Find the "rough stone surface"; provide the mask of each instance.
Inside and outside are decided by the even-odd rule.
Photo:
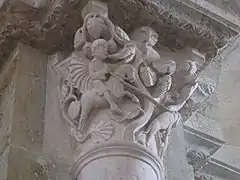
[[[5,94],[1,102],[3,109],[3,115],[1,119],[1,145],[3,145],[2,137],[3,130],[6,129],[9,140],[7,143],[9,143],[8,151],[1,156],[1,171],[5,170],[5,177],[7,174],[7,179],[12,180],[20,179],[25,180],[42,179],[46,179],[46,173],[44,172],[44,168],[37,160],[42,152],[43,138],[43,124],[45,97],[45,79],[47,58],[38,51],[24,45],[19,44],[9,61],[9,65],[5,66],[8,73],[4,74],[3,72],[2,76],[5,81],[3,81],[5,86]],[[7,154],[7,162],[5,159]],[[2,173],[0,178],[3,178]]]
[[[184,135],[183,128],[182,124],[178,124],[176,128],[174,128],[170,137],[170,141],[167,152],[166,157],[165,164],[165,168],[168,173],[167,174],[167,178],[170,180],[192,180],[194,179],[193,170],[191,166],[187,164],[186,155],[186,143],[184,139]]]
[[[74,0],[70,1],[61,0],[49,1],[15,0],[1,1],[0,3],[0,50],[0,61],[1,73],[0,82],[2,86],[0,90],[0,120],[0,180],[5,179],[13,180],[20,179],[70,179],[68,169],[71,163],[73,153],[71,148],[75,145],[68,136],[66,124],[61,120],[59,102],[56,101],[57,97],[58,80],[53,77],[52,64],[49,62],[49,71],[46,73],[46,56],[31,48],[21,45],[16,52],[12,53],[19,41],[23,42],[48,53],[59,51],[68,54],[73,50],[73,39],[75,31],[82,25],[81,10],[87,1]],[[232,42],[233,38],[237,33],[234,28],[225,27],[223,22],[216,21],[212,16],[207,16],[202,12],[174,0],[164,1],[147,1],[117,0],[109,1],[105,0],[110,8],[109,15],[111,20],[129,33],[136,27],[148,25],[156,29],[159,36],[159,42],[157,46],[163,60],[171,58],[179,63],[183,59],[190,58],[187,47],[194,48],[205,55],[206,59],[204,65],[199,71],[215,80],[218,84],[216,93],[204,105],[185,125],[203,134],[214,137],[207,144],[211,150],[214,138],[223,139],[226,143],[212,158],[208,166],[202,169],[204,173],[208,169],[214,173],[208,173],[224,180],[228,178],[238,179],[239,163],[238,152],[240,143],[238,137],[239,127],[238,108],[239,100],[238,95],[239,53],[239,46],[236,46],[227,52],[223,52],[221,48]],[[192,169],[186,164],[185,153],[185,144],[181,125],[176,128],[170,138],[170,144],[166,160],[169,180],[178,180],[184,173],[184,180],[193,178]],[[237,2],[230,1],[231,8],[228,12],[237,14]],[[45,108],[45,89],[47,85],[46,106]],[[52,128],[60,130],[53,135]],[[215,59],[211,61],[218,53],[223,53]],[[217,7],[225,9],[220,2]],[[216,146],[221,146],[220,140]],[[231,170],[235,171],[231,176]],[[48,81],[46,85],[46,74]],[[48,6],[44,6],[46,1]],[[199,62],[203,62],[201,58]]]
[[[217,83],[216,91],[215,95],[211,97],[207,103],[199,110],[197,114],[190,119],[190,121],[186,122],[187,127],[192,127],[200,133],[205,133],[215,138],[219,138],[226,143],[221,147],[212,156],[212,158],[206,166],[199,170],[199,172],[205,174],[210,174],[211,178],[222,179],[239,179],[239,157],[240,157],[238,148],[240,142],[238,137],[239,131],[238,111],[239,99],[238,91],[239,67],[239,38],[233,44],[223,51],[216,61],[213,61],[209,67],[205,69],[202,73],[207,75],[213,78]],[[207,142],[201,149],[207,148]],[[194,144],[202,145],[204,143],[199,142]]]
[[[217,86],[216,90],[217,94],[216,94],[215,98],[210,99],[209,104],[207,104],[205,108],[200,111],[202,114],[207,116],[221,124],[221,127],[224,139],[227,144],[235,145],[239,145],[240,143],[237,135],[239,131],[238,111],[239,111],[238,107],[239,102],[238,89],[239,75],[238,77],[239,71],[239,46],[237,43],[232,50],[226,54],[226,56],[222,62],[218,62],[219,68],[217,79]]]
[[[210,136],[212,136],[219,139],[223,139],[222,129],[220,124],[214,120],[212,119],[197,113],[196,112],[185,124],[185,125],[201,132]]]
[[[199,49],[202,53],[206,53],[208,58],[206,64],[217,54],[217,50],[225,45],[232,36],[236,35],[236,32],[227,29],[218,23],[211,23],[212,20],[206,17],[205,20],[198,19],[197,21],[193,15],[186,15],[183,8],[181,12],[176,13],[174,9],[170,9],[161,5],[157,5],[152,2],[123,0],[116,0],[112,1],[107,1],[110,8],[110,18],[128,32],[132,30],[134,26],[137,27],[144,25],[149,25],[156,29],[160,36],[160,43],[173,50],[181,49],[187,46],[193,47]],[[5,62],[10,53],[14,48],[17,42],[20,41],[29,44],[34,47],[45,50],[48,52],[58,51],[63,49],[67,50],[71,50],[72,46],[70,42],[77,28],[80,27],[82,22],[80,13],[80,9],[86,4],[87,0],[81,1],[77,0],[73,1],[53,1],[47,8],[39,9],[35,9],[22,2],[15,0],[5,1],[5,3],[0,9],[1,16],[0,21],[3,25],[0,29],[1,64]],[[194,14],[199,14],[195,10]],[[140,19],[142,21],[136,21],[136,19]],[[209,29],[209,25],[214,26]],[[204,16],[200,14],[199,17]]]

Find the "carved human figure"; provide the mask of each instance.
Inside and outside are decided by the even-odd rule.
[[[103,95],[104,97],[108,102],[112,111],[120,114],[122,113],[116,102],[114,102],[113,97],[113,95],[107,84],[106,85],[107,77],[108,73],[110,73],[110,69],[107,64],[108,63],[102,62],[107,58],[108,52],[108,46],[107,41],[106,41],[103,39],[98,39],[94,41],[92,45],[92,51],[93,59],[89,64],[89,69],[90,75],[93,80],[93,87],[96,92],[101,96]]]
[[[165,103],[167,97],[167,93],[170,89],[172,86],[172,77],[173,75],[176,71],[176,62],[172,60],[169,60],[164,62],[156,61],[152,62],[152,67],[156,73],[158,77],[158,81],[157,82],[150,90],[152,96],[159,99],[159,103],[164,104],[164,101]]]
[[[160,142],[161,146],[159,152],[160,152],[159,156],[163,159],[168,143],[168,136],[171,131],[172,128],[178,123],[181,118],[181,114],[179,112],[180,109],[184,106],[187,101],[191,96],[196,89],[198,85],[197,81],[197,77],[195,75],[197,68],[195,62],[188,60],[187,60],[180,66],[179,67],[176,75],[178,82],[179,83],[174,83],[174,85],[178,85],[178,87],[173,87],[172,91],[177,91],[179,89],[180,93],[174,93],[178,95],[172,99],[170,99],[174,101],[165,102],[164,106],[169,111],[160,112],[156,115],[153,118],[147,126],[143,132],[146,136],[145,142],[141,142],[141,143],[145,144],[146,142],[147,146],[159,131],[161,137]],[[180,83],[179,81],[180,79],[181,81]]]
[[[174,85],[172,91],[174,91],[175,95],[176,96],[172,99],[175,99],[174,102],[167,103],[168,109],[171,111],[179,111],[186,103],[199,85],[198,82],[199,77],[196,75],[197,69],[197,67],[196,62],[190,60],[186,60],[178,67],[177,72],[174,77]]]
[[[75,50],[80,51],[78,50],[83,50],[85,56],[91,59],[92,58],[91,53],[91,47],[93,42],[98,39],[103,39],[107,41],[108,43],[109,51],[112,53],[116,52],[116,50],[117,46],[115,40],[114,42],[115,32],[115,27],[110,20],[106,17],[100,14],[96,13],[90,13],[85,17],[83,25],[80,29],[79,27],[78,31],[75,33],[74,42],[74,46]]]
[[[119,106],[117,105],[117,101],[121,100],[124,96],[128,97],[129,98],[135,103],[139,103],[139,101],[137,97],[133,94],[125,90],[124,84],[116,77],[127,80],[131,82],[135,80],[135,72],[136,74],[134,67],[131,65],[125,64],[123,65],[122,65],[114,71],[114,74],[118,77],[112,76],[111,75],[107,82],[104,83],[100,81],[102,80],[97,80],[95,87],[91,90],[87,91],[82,95],[81,100],[81,114],[79,123],[78,128],[81,133],[83,133],[86,129],[86,124],[90,113],[93,108],[97,107],[99,108],[106,107],[110,106],[110,108],[115,114],[117,109],[112,109],[112,104],[116,105],[118,109],[120,112],[116,112],[122,114],[123,113]],[[97,88],[99,89],[94,89]]]
[[[134,63],[133,63],[135,67],[139,68],[140,73],[140,77],[146,87],[150,87],[156,84],[157,80],[157,78],[156,74],[152,68],[151,69],[150,64],[154,61],[158,61],[160,60],[160,56],[156,50],[154,50],[153,46],[155,45],[158,40],[158,35],[152,28],[145,26],[144,26],[137,29],[132,33],[131,38],[137,45],[138,49]]]
[[[168,143],[168,137],[173,127],[179,122],[181,118],[181,114],[177,112],[173,112],[167,111],[161,114],[151,121],[144,133],[145,135],[146,133],[146,145],[149,146],[149,143],[154,139],[157,132],[160,132],[160,144],[159,157],[162,158],[164,157],[167,147]]]
[[[95,91],[100,97],[103,96],[105,100],[107,100],[108,103],[112,112],[119,114],[122,114],[122,111],[116,101],[116,92],[114,95],[111,88],[109,88],[109,83],[107,82],[110,71],[111,71],[107,64],[103,61],[107,58],[108,54],[108,42],[103,39],[96,39],[92,44],[92,48],[91,48],[93,59],[90,61],[89,66],[89,74],[93,81],[93,91]],[[79,132],[83,132],[87,119],[91,109],[89,102],[84,102],[84,103],[81,104],[83,105],[79,122],[78,127]],[[85,106],[85,103],[89,104]],[[83,99],[85,99],[84,96]]]
[[[131,41],[128,36],[120,27],[113,25],[111,21],[106,17],[108,16],[95,12],[85,13],[85,17],[83,25],[75,34],[74,44],[75,50],[67,60],[69,63],[66,62],[70,77],[70,84],[81,92],[80,104],[81,104],[79,112],[79,119],[78,130],[82,134],[86,129],[87,120],[93,108],[109,107],[114,114],[126,117],[122,111],[122,109],[119,105],[119,101],[125,96],[129,98],[132,102],[137,104],[140,108],[140,103],[137,97],[132,93],[125,90],[125,86],[118,78],[129,82],[134,81],[137,72],[132,64],[124,66],[125,63],[131,63],[135,57],[137,48],[135,43]],[[64,113],[67,114],[67,108],[73,100],[72,96],[70,100],[65,100]],[[127,112],[131,114],[129,118],[139,113]],[[65,87],[66,91],[72,87]],[[118,76],[113,77],[113,73]]]

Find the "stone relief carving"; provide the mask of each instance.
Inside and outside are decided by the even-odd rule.
[[[165,153],[167,149],[168,141],[168,137],[172,129],[181,119],[180,109],[184,106],[198,86],[198,79],[196,75],[197,67],[194,61],[186,60],[176,68],[176,65],[171,61],[166,65],[160,67],[155,64],[153,67],[159,71],[165,72],[163,76],[161,77],[162,79],[166,78],[166,82],[162,84],[159,88],[165,89],[163,98],[161,98],[159,103],[163,104],[166,109],[161,109],[156,112],[151,118],[149,122],[142,130],[139,137],[139,142],[147,146],[151,146],[150,145],[158,133],[158,139],[160,142],[160,146],[158,150],[159,157],[163,158]],[[173,79],[169,76],[175,72]]]
[[[144,26],[135,30],[129,35],[122,29],[111,22],[108,17],[108,11],[106,7],[103,3],[91,0],[81,13],[84,20],[83,25],[76,32],[74,39],[74,51],[66,58],[57,62],[56,68],[59,73],[59,89],[61,93],[61,110],[63,119],[68,122],[70,135],[74,140],[74,148],[78,157],[76,157],[80,164],[85,162],[85,157],[94,158],[94,153],[98,152],[97,147],[103,145],[103,152],[110,150],[114,152],[114,156],[125,163],[129,163],[129,167],[138,167],[135,163],[136,157],[132,158],[132,162],[121,158],[121,154],[116,154],[118,149],[124,152],[130,153],[132,145],[159,157],[157,161],[161,164],[168,146],[168,137],[174,127],[184,118],[182,110],[191,108],[190,101],[194,101],[191,98],[199,92],[205,97],[210,95],[213,91],[213,86],[202,80],[198,73],[199,68],[196,62],[191,60],[187,60],[177,63],[172,60],[162,60],[159,53],[153,48],[158,39],[158,35],[152,28]],[[111,156],[105,159],[105,155],[101,155],[98,161],[107,163]],[[117,149],[111,147],[111,143],[121,143]],[[87,177],[91,177],[86,167],[83,171],[88,173]],[[78,177],[82,170],[79,170],[74,177]],[[115,163],[116,169],[121,169],[118,163]],[[110,173],[114,177],[118,175],[114,171]],[[76,168],[80,167],[79,163],[75,163]],[[158,180],[165,179],[159,176],[158,176]],[[99,166],[94,163],[90,166]],[[124,177],[122,172],[120,177]],[[136,172],[137,175],[142,172]]]
[[[71,125],[73,127],[77,125],[77,130],[74,134],[80,142],[84,142],[90,134],[94,134],[92,130],[88,128],[89,124],[89,116],[94,109],[101,108],[110,108],[111,112],[110,118],[118,122],[122,122],[128,119],[132,119],[143,113],[138,97],[133,93],[127,90],[122,82],[132,83],[136,81],[135,77],[137,73],[134,66],[131,64],[126,64],[132,61],[135,55],[136,45],[130,41],[128,36],[120,27],[114,26],[110,20],[102,13],[87,13],[87,10],[91,9],[90,7],[86,7],[83,13],[84,21],[83,25],[76,33],[74,41],[75,52],[73,52],[71,56],[57,65],[60,70],[65,77],[62,81],[61,90],[63,94],[63,116]]]
[[[184,107],[197,89],[203,87],[199,81],[199,77],[196,73],[198,69],[195,61],[187,60],[179,64],[172,60],[161,60],[159,53],[153,48],[157,41],[158,35],[152,28],[143,26],[137,29],[129,36],[119,26],[115,26],[108,18],[107,13],[107,8],[100,2],[93,2],[91,1],[81,13],[84,19],[83,26],[77,30],[74,40],[74,50],[70,56],[57,64],[56,66],[61,74],[60,88],[62,93],[62,110],[64,119],[70,124],[72,136],[80,143],[84,143],[90,139],[95,143],[103,142],[112,140],[117,141],[128,141],[140,144],[148,148],[154,143],[157,133],[161,146],[158,150],[160,158],[163,158],[168,145],[168,136],[172,129],[182,118],[180,110]],[[210,86],[208,93],[208,96],[212,91]]]

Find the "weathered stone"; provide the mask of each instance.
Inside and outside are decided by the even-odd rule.
[[[196,20],[195,17],[204,15],[192,9],[192,12],[198,16],[185,15],[187,14],[183,8],[177,13],[172,9],[167,8],[167,6],[163,6],[157,5],[151,2],[144,3],[143,1],[116,0],[107,2],[110,9],[110,18],[113,20],[128,32],[132,30],[133,26],[138,27],[144,25],[149,25],[156,29],[160,37],[160,43],[173,50],[181,49],[187,46],[193,47],[199,49],[202,53],[206,53],[207,57],[206,66],[211,58],[217,54],[217,50],[227,44],[230,37],[236,35],[236,32],[229,30],[217,22],[207,24],[213,26],[213,28],[209,28],[203,23],[201,19]],[[2,50],[0,54],[1,59],[1,64],[6,61],[7,58],[19,40],[31,45],[31,46],[51,52],[64,49],[67,50],[71,50],[72,46],[69,40],[73,38],[74,33],[82,22],[80,9],[86,4],[87,0],[83,1],[74,0],[76,1],[62,1],[50,4],[48,8],[40,9],[34,9],[18,1],[6,1],[0,10],[2,15],[0,21],[5,26],[2,26],[0,31],[1,37],[0,45]],[[206,17],[205,18],[209,21],[213,21]],[[140,19],[142,21],[136,21],[136,19]],[[125,17],[121,18],[123,14]],[[197,20],[200,22],[196,24]],[[219,26],[221,27],[219,32]]]
[[[37,161],[37,157],[34,153],[23,148],[15,147],[11,147],[11,149],[9,153],[8,162],[8,174],[7,179],[12,180],[46,180],[48,179],[47,174],[43,166]]]
[[[173,129],[169,142],[170,142],[168,148],[165,161],[165,168],[167,172],[167,178],[170,180],[192,180],[194,179],[193,170],[191,166],[187,164],[186,153],[186,143],[184,139],[184,133],[182,124],[180,124],[174,129]]]
[[[56,0],[52,1],[42,0],[1,0],[0,5],[0,60],[1,73],[0,80],[0,179],[71,179],[68,168],[72,167],[72,177],[91,178],[100,177],[106,179],[110,176],[116,179],[163,179],[162,159],[164,159],[169,180],[194,178],[192,168],[187,165],[183,128],[178,125],[169,138],[171,130],[179,121],[181,116],[185,122],[184,129],[188,147],[188,157],[193,160],[188,162],[194,165],[195,179],[239,179],[238,161],[232,157],[239,142],[236,137],[238,130],[238,98],[236,89],[238,72],[237,35],[239,31],[239,18],[235,16],[238,7],[236,1],[227,2],[233,7],[229,9],[221,5],[227,3],[219,1],[217,6],[211,1],[179,0],[105,0],[110,10],[102,3],[92,3],[84,12],[80,11],[89,0]],[[125,68],[134,65],[137,73],[133,69],[120,78],[115,89],[124,91],[127,99],[110,98],[103,93],[109,92],[114,94],[115,90],[105,86],[101,81],[120,77],[113,65],[118,61],[124,61]],[[114,70],[103,76],[95,76],[94,80],[99,81],[94,85],[90,83],[95,72],[109,65],[109,60],[114,60],[111,64]],[[60,56],[48,59],[48,72],[46,72],[47,55],[24,45],[18,46],[19,41],[50,54],[60,51]],[[83,19],[92,10],[101,14],[105,18],[89,16],[82,27]],[[93,88],[103,96],[96,98],[96,93],[86,97],[85,89]],[[146,98],[151,106],[149,113],[138,121],[145,109]],[[70,62],[69,66],[60,72],[64,79],[55,70],[66,62]],[[81,64],[83,57],[91,60],[89,64]],[[84,114],[89,106],[95,110]],[[157,45],[158,53],[153,47],[157,40],[159,36]],[[137,28],[131,37],[127,35]],[[121,117],[121,107],[125,116]],[[91,173],[93,168],[99,173]],[[203,75],[209,78],[196,78]],[[227,145],[221,148],[226,139]],[[76,156],[85,154],[85,158]],[[70,76],[71,82],[65,81]],[[101,103],[105,96],[106,103]],[[89,135],[84,139],[85,132]],[[104,8],[98,12],[98,7]],[[90,77],[86,76],[85,72],[89,73]],[[215,94],[214,87],[219,92]],[[72,160],[76,160],[73,167]],[[140,61],[132,63],[136,59]],[[96,99],[101,100],[92,103]],[[156,29],[156,34],[152,28]]]
[[[45,93],[46,69],[47,57],[43,55],[37,51],[29,47],[20,44],[18,47],[18,56],[17,54],[18,61],[16,69],[16,77],[15,81],[16,85],[15,98],[14,96],[15,101],[13,107],[13,111],[11,131],[11,143],[15,146],[22,147],[36,152],[41,151],[43,140],[44,109],[45,103]]]
[[[44,108],[45,102],[45,89],[47,57],[36,50],[25,45],[19,44],[6,67],[5,72],[2,72],[2,83],[5,87],[4,95],[2,99],[3,114],[2,119],[1,132],[2,134],[5,127],[7,137],[9,137],[9,142],[7,139],[7,143],[9,150],[7,156],[8,156],[7,167],[7,179],[26,179],[46,179],[46,175],[43,171],[43,167],[35,160],[42,153],[43,141]],[[0,145],[3,145],[3,140]],[[2,139],[5,136],[1,136]]]

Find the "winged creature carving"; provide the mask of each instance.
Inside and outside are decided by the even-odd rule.
[[[124,84],[119,79],[119,78],[128,83],[134,83],[137,73],[135,67],[129,63],[133,61],[136,53],[136,44],[131,42],[127,34],[118,26],[114,26],[108,18],[98,14],[91,13],[86,16],[83,26],[76,32],[74,43],[75,51],[65,60],[59,63],[57,67],[67,70],[67,76],[63,82],[62,91],[64,91],[65,97],[63,103],[63,117],[69,121],[72,126],[77,126],[78,132],[77,134],[82,136],[81,140],[78,138],[79,141],[85,141],[88,136],[89,138],[88,132],[93,132],[87,128],[89,128],[88,118],[93,109],[100,108],[109,107],[113,115],[114,120],[121,122],[127,119],[131,119],[143,113],[138,97],[134,94],[126,89]],[[73,103],[80,104],[75,112],[75,115],[69,115],[69,109]],[[134,105],[128,106],[125,102],[124,106],[121,102],[124,98]],[[98,132],[105,132],[101,130]]]

